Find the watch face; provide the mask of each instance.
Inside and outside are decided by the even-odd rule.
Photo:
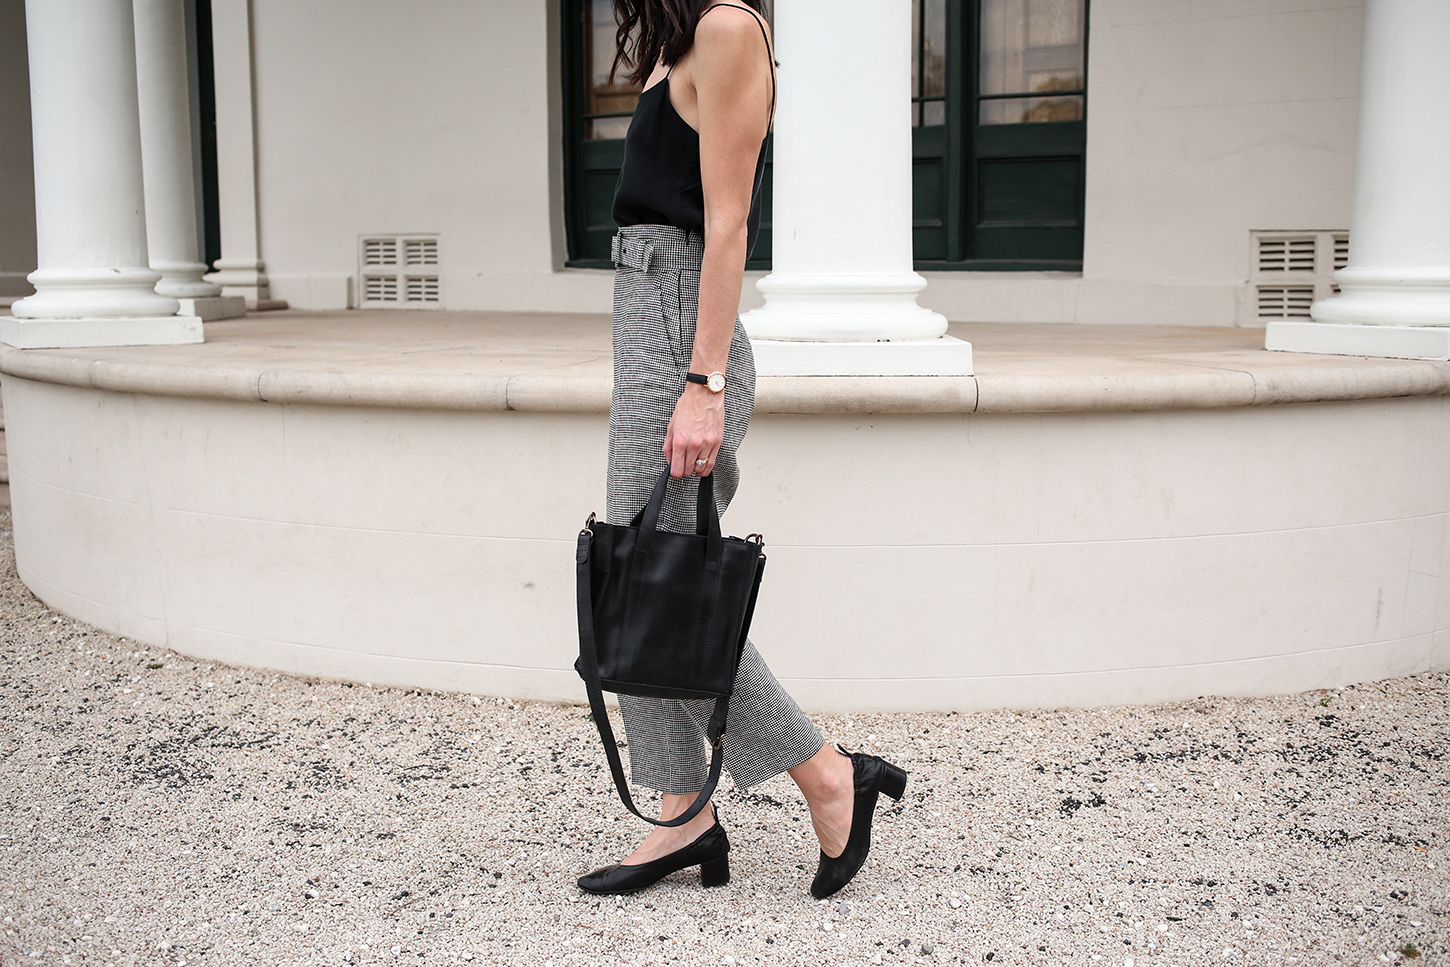
[[[716,372],[709,375],[707,382],[707,386],[710,391],[716,393],[722,392],[725,387],[725,377],[722,373]]]

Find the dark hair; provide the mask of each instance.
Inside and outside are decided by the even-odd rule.
[[[696,25],[709,0],[613,0],[613,8],[618,27],[616,35],[616,54],[610,73],[611,82],[622,65],[631,71],[626,78],[631,83],[643,85],[658,62],[671,67],[683,57],[692,46]],[[747,6],[765,17],[764,0],[729,0],[738,5]]]

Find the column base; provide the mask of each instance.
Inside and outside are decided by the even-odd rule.
[[[1266,330],[1265,349],[1278,351],[1402,359],[1450,360],[1450,327],[1426,326],[1390,326],[1281,321],[1269,323]]]
[[[871,342],[836,342],[761,340],[752,340],[757,374],[761,376],[969,376],[973,374],[971,343],[949,336],[942,336],[933,339]]]
[[[202,319],[195,316],[175,315],[171,316],[143,317],[55,319],[25,319],[13,317],[0,317],[0,342],[20,349],[98,347],[144,345],[192,344],[204,342]]]
[[[227,295],[196,298],[179,297],[181,315],[198,317],[204,321],[211,321],[241,317],[246,313],[247,309],[245,297]]]
[[[160,261],[153,259],[150,268],[161,273],[163,278],[155,285],[156,292],[178,299],[189,299],[208,298],[221,295],[221,286],[204,281],[203,276],[208,270],[205,264],[198,262],[186,262]]]

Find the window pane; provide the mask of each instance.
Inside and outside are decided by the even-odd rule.
[[[925,28],[922,40],[922,53],[924,57],[921,96],[938,97],[946,95],[946,27],[945,0],[924,0],[924,18]]]
[[[980,102],[980,124],[1012,124],[1083,120],[1083,95],[1070,95],[1057,97],[1034,97],[995,99],[985,99]]]
[[[911,85],[912,97],[917,99],[921,94],[921,33],[922,5],[927,0],[913,0],[912,5],[911,65]]]
[[[586,112],[591,115],[633,111],[641,89],[639,85],[628,84],[620,74],[610,83],[609,76],[614,57],[616,25],[611,0],[591,0],[584,9],[587,20],[585,25],[586,57],[589,63],[589,85]],[[629,117],[593,120],[586,125],[586,137],[591,140],[623,138],[628,127]]]
[[[622,139],[626,136],[631,117],[614,117],[612,118],[600,118],[587,121],[587,128],[586,137],[590,140]]]
[[[944,97],[946,93],[946,0],[912,0],[912,98]],[[913,126],[945,124],[945,108],[942,103],[912,106]]]
[[[1084,0],[981,0],[980,94],[1029,94],[1056,91],[1079,91],[1083,85],[1084,43]],[[1082,98],[1078,97],[1024,99],[994,106],[989,102],[982,102],[982,123],[1022,123],[1038,120],[1074,120],[1082,118]],[[1055,116],[1075,110],[1073,118]]]

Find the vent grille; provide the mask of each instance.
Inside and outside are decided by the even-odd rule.
[[[1333,263],[1335,272],[1348,266],[1349,245],[1348,235],[1341,233],[1333,235]],[[1332,283],[1330,287],[1333,294],[1338,294],[1340,290],[1339,285]]]
[[[368,267],[381,266],[393,266],[398,264],[398,240],[394,238],[368,238],[363,240],[363,254],[362,259],[363,265]]]
[[[1332,279],[1332,274],[1348,264],[1348,233],[1329,231],[1256,231],[1251,233],[1252,268],[1247,289],[1248,296],[1240,302],[1240,324],[1253,325],[1259,320],[1311,318],[1310,308],[1315,301],[1325,299],[1339,291]]]
[[[411,303],[437,303],[439,299],[439,280],[437,276],[407,276],[406,281],[406,302]]]
[[[1311,235],[1306,237],[1261,237],[1259,241],[1258,269],[1259,273],[1280,272],[1313,272],[1315,268],[1317,239]]]
[[[403,240],[405,264],[409,266],[432,265],[438,265],[438,242],[436,238],[416,238]]]
[[[393,235],[389,236],[363,236],[359,242],[359,267],[358,308],[440,308],[442,303],[440,243],[438,235]],[[416,270],[425,267],[429,270],[425,273]]]
[[[370,302],[393,303],[397,301],[398,293],[397,276],[390,276],[369,275],[364,277],[363,284],[363,301]]]
[[[1313,286],[1288,286],[1284,287],[1258,286],[1257,291],[1258,306],[1257,317],[1264,319],[1310,319],[1310,307],[1314,301],[1315,291]]]

